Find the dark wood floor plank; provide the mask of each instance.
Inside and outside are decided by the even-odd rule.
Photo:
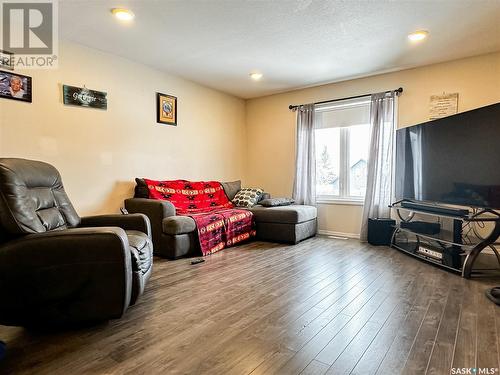
[[[453,355],[456,336],[462,308],[464,291],[463,286],[466,281],[458,278],[453,282],[446,304],[442,319],[436,337],[436,341],[432,350],[432,354],[427,367],[426,373],[430,375],[437,375],[449,373],[452,365]]]
[[[495,307],[495,325],[497,341],[497,347],[499,350],[498,361],[500,364],[500,307]]]
[[[352,318],[346,315],[340,314],[333,319],[315,336],[291,358],[279,368],[269,374],[299,374],[317,355],[342,329]]]
[[[350,374],[353,369],[379,331],[381,327],[378,323],[367,322],[357,334],[350,342],[348,346],[341,353],[326,373],[332,375]]]
[[[322,375],[326,373],[329,367],[328,365],[315,360],[312,360],[307,366],[300,374],[303,375]]]
[[[375,374],[397,336],[400,329],[402,329],[409,313],[415,304],[419,299],[417,298],[422,291],[418,276],[421,272],[422,263],[416,262],[410,272],[406,273],[407,279],[402,289],[396,288],[387,305],[392,309],[389,316],[380,314],[385,309],[381,309],[372,316],[369,321],[379,323],[383,325],[381,329],[354,368],[350,373],[361,375]],[[390,310],[385,307],[386,312]],[[384,321],[385,316],[387,317]]]
[[[249,243],[207,257],[205,263],[193,267],[188,259],[173,261],[155,259],[155,268],[145,293],[136,305],[130,308],[123,318],[94,326],[62,332],[35,332],[15,327],[0,327],[0,338],[8,343],[7,359],[0,365],[0,374],[168,374],[333,374],[389,374],[426,372],[432,374],[449,373],[450,367],[498,367],[500,311],[484,297],[484,289],[498,283],[491,280],[465,280],[386,247],[372,247],[354,240],[340,240],[318,237],[293,246],[258,242]]]
[[[211,363],[218,361],[223,362],[227,356],[224,354],[244,351],[243,356],[250,353],[253,347],[246,345],[239,345],[234,335],[245,330],[250,325],[254,323],[259,319],[265,318],[267,314],[272,313],[279,304],[288,303],[293,303],[297,293],[302,297],[308,293],[315,293],[312,289],[308,287],[308,283],[300,282],[302,288],[297,290],[290,288],[290,283],[287,283],[281,288],[283,297],[288,295],[294,298],[288,301],[286,298],[276,299],[268,294],[251,303],[256,303],[260,306],[245,306],[245,308],[241,308],[238,314],[221,316],[225,324],[220,330],[220,319],[213,320],[213,316],[209,316],[210,325],[207,325],[203,330],[194,331],[193,335],[184,338],[178,344],[181,350],[177,350],[173,353],[168,353],[160,359],[151,357],[143,366],[158,366],[157,362],[161,362],[161,366],[181,368],[184,366],[205,366],[206,359],[212,352]],[[317,274],[308,272],[300,276],[306,279],[314,276]],[[197,345],[202,345],[198,350]],[[187,355],[182,355],[183,351]],[[163,363],[169,363],[165,366]]]
[[[412,374],[421,374],[425,373],[436,339],[450,291],[452,282],[456,279],[454,275],[450,274],[443,274],[444,279],[435,287],[426,312],[420,327],[415,337],[414,341],[403,369],[403,373]]]
[[[396,306],[387,322],[378,333],[370,345],[364,353],[351,372],[352,374],[363,375],[368,375],[375,374],[380,364],[386,355],[396,336],[398,331],[405,320],[407,315],[411,308],[412,304],[406,301]]]
[[[414,303],[403,324],[404,329],[400,330],[397,335],[377,371],[377,374],[394,374],[401,373],[409,354],[427,311],[433,294],[436,293],[436,289],[443,288],[442,280],[445,279],[446,274],[434,274],[433,272],[429,275],[420,275],[424,277],[418,280],[421,289]]]
[[[276,373],[283,365],[285,363],[296,354],[294,353],[296,352],[283,348],[278,351],[274,352],[271,356],[259,363],[253,370],[250,374],[255,375],[264,375]]]
[[[354,317],[346,326],[343,331],[351,326],[347,333],[341,332],[315,357],[322,362],[333,364],[328,373],[334,374],[339,373],[350,373],[364,353],[382,326],[378,321],[385,322],[395,305],[395,301],[392,297],[392,293],[399,286],[405,288],[409,285],[407,281],[409,277],[408,273],[397,274],[399,267],[395,266],[393,269],[394,273],[389,272],[384,282],[381,283],[378,290],[368,302],[353,315],[351,314],[352,310],[357,304],[350,305],[348,309],[343,310],[342,313],[350,314]],[[355,332],[358,327],[361,327],[357,333]],[[390,306],[389,310],[386,306]],[[373,318],[373,322],[369,321]],[[354,336],[350,335],[354,332]]]
[[[495,316],[495,310],[500,308],[490,302],[483,293],[486,288],[482,287],[477,283],[474,283],[478,296],[476,308],[477,322],[476,340],[477,344],[476,367],[481,369],[500,369],[500,365],[498,360],[499,356]]]
[[[390,294],[382,290],[384,285],[392,280],[390,277],[386,278],[382,277],[378,281],[374,283],[349,304],[346,308],[342,309],[342,313],[352,317],[352,318],[338,334],[335,338],[330,341],[316,357],[317,360],[332,365],[345,348],[363,327],[378,309],[382,306]]]
[[[477,295],[473,282],[469,282],[464,285],[464,295],[460,318],[459,325],[455,341],[452,365],[453,368],[476,368],[477,339],[477,322],[478,318],[476,309],[476,305],[480,296]]]
[[[223,341],[217,346],[212,346],[212,351],[214,356],[222,361],[228,355],[225,353],[237,351],[246,353],[245,361],[253,355],[251,346],[247,345],[240,345],[239,339],[245,340],[249,337],[256,337],[262,340],[268,337],[280,337],[278,333],[274,330],[272,335],[261,330],[262,327],[276,328],[276,324],[272,324],[275,320],[279,325],[283,329],[279,332],[289,332],[284,327],[288,325],[293,325],[288,329],[294,333],[293,327],[301,324],[301,321],[306,322],[310,320],[309,315],[313,317],[317,314],[313,308],[315,301],[313,298],[305,298],[303,303],[298,304],[292,300],[293,304],[288,303],[275,311],[269,310],[265,312],[273,311],[268,315],[255,310],[260,319],[250,326],[242,330],[238,337],[228,336],[227,341]],[[316,293],[312,288],[306,288],[303,290],[315,297]],[[283,296],[289,294],[293,295],[294,291],[289,288],[285,288]],[[196,359],[201,365],[205,358],[201,356]],[[278,300],[281,305],[288,300],[283,298]],[[341,278],[334,276],[335,280],[342,282]],[[261,350],[262,346],[258,346],[256,350]],[[290,311],[294,312],[295,314],[290,315]],[[193,357],[189,361],[193,363]],[[273,318],[269,322],[269,317]],[[287,316],[287,320],[282,319]]]
[[[435,341],[438,328],[443,314],[446,301],[446,297],[443,301],[431,301],[415,339],[406,362],[403,373],[416,375],[425,373],[427,366]]]
[[[276,374],[281,367],[291,358],[295,355],[295,352],[282,347],[281,349],[275,352],[270,356],[266,359],[257,364],[257,365],[250,374],[255,375],[259,375]]]

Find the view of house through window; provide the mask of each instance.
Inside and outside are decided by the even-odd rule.
[[[366,189],[369,136],[370,101],[366,98],[354,100],[348,100],[316,107],[316,186],[318,199],[363,200]]]

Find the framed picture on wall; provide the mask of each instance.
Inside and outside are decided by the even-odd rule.
[[[32,103],[32,78],[27,76],[22,75],[11,72],[4,71],[0,71],[0,98],[10,99],[15,100],[28,102]]]
[[[157,122],[159,123],[177,126],[177,97],[160,93],[157,93],[157,103],[156,107],[157,113]]]

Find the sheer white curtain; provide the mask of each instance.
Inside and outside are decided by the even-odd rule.
[[[315,148],[315,104],[301,105],[297,110],[297,125],[296,148],[296,164],[295,177],[293,191],[293,198],[297,204],[316,205],[316,171]]]
[[[389,93],[379,93],[371,95],[370,124],[370,140],[369,157],[367,167],[367,185],[362,218],[360,237],[362,241],[367,241],[368,218],[389,217],[390,213],[389,205],[392,198],[393,164],[393,158],[395,123],[395,109],[397,96],[395,92]]]

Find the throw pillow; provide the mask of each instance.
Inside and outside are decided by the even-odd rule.
[[[149,198],[149,190],[147,185],[143,178],[135,178],[136,184],[134,191],[135,192],[134,197],[137,198]]]
[[[285,206],[290,205],[294,203],[294,200],[291,198],[280,197],[282,198],[272,198],[264,199],[259,202],[259,204],[265,207]]]
[[[241,188],[241,180],[235,180],[237,181],[227,182],[223,182],[222,185],[226,194],[229,199],[229,200],[233,200],[236,194]]]
[[[239,207],[250,208],[257,204],[260,198],[263,193],[263,189],[253,188],[241,188],[235,196],[232,202],[235,206]]]

